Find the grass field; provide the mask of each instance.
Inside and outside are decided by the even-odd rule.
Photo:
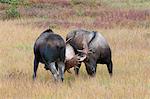
[[[148,0],[143,0],[146,2],[141,2],[137,0],[134,5],[134,0],[131,0],[128,4],[130,5],[124,5],[121,10],[116,10],[116,8],[120,7],[116,1],[120,1],[121,4],[126,4],[126,0],[110,0],[111,2],[104,0],[100,4],[104,4],[107,6],[98,6],[99,4],[98,0],[93,0],[94,3],[89,6],[86,10],[80,10],[80,6],[86,8],[88,3],[83,3],[80,5],[72,0],[72,4],[68,4],[69,1],[63,0],[63,7],[61,3],[55,3],[53,9],[48,8],[52,6],[44,3],[39,4],[39,3],[31,5],[27,8],[18,9],[26,12],[22,13],[22,19],[5,20],[1,19],[0,22],[0,99],[67,99],[150,99],[150,50],[150,8],[148,4]],[[73,29],[80,28],[84,28],[90,30],[95,30],[101,32],[103,36],[107,39],[112,50],[112,55],[114,67],[114,73],[112,78],[110,78],[107,69],[106,65],[98,65],[96,77],[90,78],[86,73],[84,64],[83,63],[80,71],[80,75],[76,77],[72,69],[72,74],[65,73],[65,78],[64,83],[55,83],[50,72],[45,71],[44,67],[41,63],[38,69],[36,82],[32,80],[33,66],[33,46],[36,39],[42,31],[50,27],[57,33],[65,38],[66,34]],[[34,11],[41,11],[38,16],[34,16]],[[43,2],[48,0],[37,0],[37,2]],[[108,5],[113,2],[112,6],[109,9]],[[48,9],[50,9],[50,15],[47,14]],[[28,11],[32,11],[34,8],[33,12],[29,14]],[[31,0],[32,2],[36,2],[36,0]],[[71,11],[76,11],[72,14]],[[146,6],[142,5],[146,3]],[[96,10],[99,8],[101,10]],[[43,17],[38,17],[41,15]],[[0,14],[2,16],[4,14]],[[108,13],[111,12],[112,14]]]

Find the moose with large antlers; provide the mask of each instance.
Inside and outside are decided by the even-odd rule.
[[[79,30],[74,30],[67,34],[66,41],[67,41],[66,52],[67,55],[65,56],[70,56],[70,58],[66,57],[66,70],[69,70],[69,68],[74,67],[75,73],[76,74],[78,75],[79,74],[79,70],[81,65],[81,62],[84,62],[85,64],[87,73],[91,76],[94,76],[96,73],[97,64],[106,64],[109,72],[110,76],[112,76],[113,70],[113,66],[111,56],[111,50],[106,40],[100,33],[93,31],[88,31],[81,29],[77,29]],[[68,55],[67,53],[68,51]]]

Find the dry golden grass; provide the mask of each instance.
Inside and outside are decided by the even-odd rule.
[[[89,78],[85,70],[84,64],[81,69],[79,77],[75,77],[74,73],[70,74],[66,73],[65,75],[65,79],[64,83],[55,84],[51,75],[50,72],[44,70],[44,66],[40,64],[37,74],[37,78],[35,82],[32,80],[33,66],[33,45],[35,40],[41,32],[46,29],[41,27],[41,28],[31,25],[25,24],[27,25],[22,25],[22,23],[26,23],[32,20],[25,20],[4,21],[0,21],[0,99],[61,99],[113,99],[150,99],[150,51],[149,53],[150,46],[150,28],[144,29],[146,28],[136,28],[130,29],[124,28],[102,29],[95,29],[103,34],[110,44],[112,51],[114,67],[114,74],[112,78],[109,77],[107,69],[105,65],[98,65],[97,73],[95,78]],[[71,28],[68,29],[62,28],[58,29],[54,29],[54,31],[65,37],[66,33],[73,29]]]

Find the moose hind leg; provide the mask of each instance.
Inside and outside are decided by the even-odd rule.
[[[113,64],[111,60],[107,65],[107,68],[110,76],[114,75],[113,74]]]
[[[49,64],[48,67],[51,72],[53,76],[55,81],[59,80],[58,79],[59,74],[56,68],[55,63],[56,62],[53,62]]]
[[[36,77],[36,75],[37,71],[39,62],[35,57],[34,60],[34,68],[33,79],[37,78]]]
[[[58,68],[60,77],[62,81],[64,80],[64,76],[65,64],[62,62],[58,62],[57,65],[58,63]]]

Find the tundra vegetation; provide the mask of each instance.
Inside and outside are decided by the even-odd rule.
[[[0,69],[0,98],[3,99],[19,98],[38,99],[44,98],[61,99],[101,99],[105,98],[110,99],[150,99],[150,76],[149,74],[150,68],[150,1],[148,0],[27,0],[0,0]],[[44,67],[41,63],[37,72],[37,77],[36,81],[32,81],[34,53],[33,52],[33,46],[36,39],[40,34],[44,30],[48,28],[48,27],[52,28],[55,32],[60,34],[64,39],[68,32],[74,29],[79,28],[83,28],[92,31],[97,31],[101,33],[108,41],[112,51],[113,71],[113,76],[110,78],[105,65],[98,64],[96,76],[92,78],[87,75],[84,64],[83,63],[80,70],[80,74],[77,78],[71,68],[72,74],[66,72],[65,75],[64,82],[62,83],[55,84],[53,80],[53,76],[49,75],[49,71],[45,71]],[[7,17],[11,6],[14,6],[15,11],[12,13],[18,13],[20,17]],[[9,2],[14,2],[12,1],[17,1],[18,3],[14,5]]]

